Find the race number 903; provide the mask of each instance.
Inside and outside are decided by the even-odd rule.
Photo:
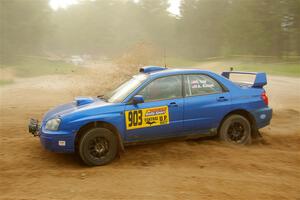
[[[128,126],[130,127],[134,126],[138,126],[142,125],[143,121],[143,114],[142,110],[131,110],[133,111],[129,111],[128,114]]]

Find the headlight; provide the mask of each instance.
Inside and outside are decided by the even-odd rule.
[[[59,124],[60,126],[61,119],[57,118],[53,118],[55,119],[51,119],[47,121],[45,128],[47,130],[55,131],[58,130]]]

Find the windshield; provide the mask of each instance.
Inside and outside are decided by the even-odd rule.
[[[124,101],[125,98],[137,88],[140,84],[146,80],[148,76],[145,74],[141,74],[131,77],[133,78],[125,82],[118,87],[114,90],[113,91],[108,93],[101,98],[103,98],[109,102],[112,103],[116,103]]]

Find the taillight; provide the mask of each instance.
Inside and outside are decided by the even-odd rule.
[[[261,94],[261,97],[265,104],[268,105],[269,101],[265,91]]]

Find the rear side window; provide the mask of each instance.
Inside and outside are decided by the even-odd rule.
[[[143,89],[139,92],[139,95],[143,95],[145,101],[154,101],[167,99],[180,98],[182,97],[182,76],[180,75],[178,76],[170,76],[156,79],[150,83]]]
[[[223,89],[221,85],[216,81],[212,78],[206,75],[199,74],[195,74],[193,75],[185,75],[184,78],[185,90],[186,96],[194,96],[210,94],[221,93],[223,92]]]

